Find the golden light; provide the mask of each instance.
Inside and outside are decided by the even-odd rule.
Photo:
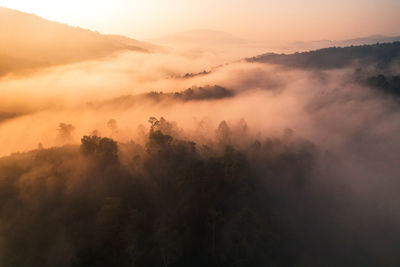
[[[284,38],[294,40],[339,39],[376,34],[394,35],[398,34],[400,0],[361,0],[347,1],[343,0],[329,1],[305,0],[204,0],[0,0],[0,6],[35,14],[44,18],[105,33],[121,34],[140,39],[161,36],[166,34],[194,29],[211,29],[225,31],[245,37],[272,40]],[[364,26],[368,20],[369,26]]]
[[[57,1],[51,0],[0,0],[0,6],[34,14],[49,20],[65,23],[74,26],[78,26],[93,30],[97,30],[108,33],[116,33],[123,32],[124,28],[136,23],[145,16],[148,16],[148,2],[144,1],[111,0],[87,0],[83,1],[79,0]]]

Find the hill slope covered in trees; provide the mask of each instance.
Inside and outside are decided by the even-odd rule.
[[[363,232],[364,227],[353,228],[370,215],[359,212],[357,217],[348,216],[348,204],[356,205],[350,194],[336,181],[317,182],[319,152],[315,145],[306,140],[295,137],[292,130],[287,129],[282,136],[258,140],[249,136],[246,123],[242,121],[234,128],[223,120],[216,129],[214,138],[202,143],[182,138],[177,125],[162,118],[158,119],[151,117],[149,132],[143,135],[144,143],[118,143],[112,139],[94,135],[82,137],[80,146],[73,145],[47,149],[40,148],[27,153],[11,155],[0,159],[0,264],[10,266],[231,266],[338,266],[345,262],[347,266],[375,266],[384,256],[388,264],[398,262],[398,256],[383,248],[391,247],[396,239],[376,243],[362,242],[370,236]],[[382,233],[385,229],[377,228],[373,233]],[[366,256],[360,250],[370,252]],[[352,238],[347,237],[349,229]]]
[[[392,64],[400,60],[400,42],[394,42],[381,44],[341,47],[335,47],[327,48],[306,52],[290,54],[281,54],[269,53],[246,59],[248,62],[269,63],[295,68],[318,69],[331,69],[349,67],[353,62],[362,66],[373,64],[379,68],[387,68]]]

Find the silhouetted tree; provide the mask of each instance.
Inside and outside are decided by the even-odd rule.
[[[75,127],[74,126],[70,124],[60,123],[58,128],[57,131],[58,131],[57,140],[60,143],[67,143],[72,141],[73,140],[72,133],[75,129]]]

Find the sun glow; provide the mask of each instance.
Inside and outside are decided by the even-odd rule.
[[[5,0],[0,2],[2,6],[6,7],[11,8],[45,17],[49,19],[61,21],[60,20],[79,18],[80,14],[85,14],[90,17],[90,10],[93,9],[93,5],[98,1],[79,1],[75,0],[65,1],[39,0],[41,1],[17,0]]]
[[[144,1],[137,1],[117,0],[113,1],[103,0],[87,0],[83,1],[77,0],[62,1],[46,0],[39,0],[35,1],[27,0],[0,0],[0,6],[34,14],[49,20],[65,23],[74,26],[78,26],[107,33],[115,33],[126,34],[126,28],[133,25],[143,18],[144,14],[148,14],[145,9],[149,10]]]
[[[392,35],[397,35],[400,18],[398,11],[400,7],[400,0],[358,0],[348,1],[344,0],[328,1],[306,0],[201,0],[59,0],[0,0],[0,6],[38,15],[46,19],[101,32],[126,35],[138,39],[145,39],[193,29],[210,29],[226,31],[245,38],[267,41],[278,40],[296,40],[343,39],[359,36],[365,36],[377,34]],[[365,22],[369,22],[369,26],[365,27]]]

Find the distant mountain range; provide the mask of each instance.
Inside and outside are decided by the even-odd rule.
[[[105,35],[84,29],[46,20],[35,15],[0,7],[0,60],[0,76],[10,73],[21,73],[28,72],[45,67],[67,64],[109,56],[117,52],[126,50],[140,53],[165,52],[167,48],[139,41],[120,35]],[[185,50],[183,55],[192,57],[194,60],[205,55],[208,56],[209,64],[214,65],[236,60],[266,51],[266,44],[252,42],[222,31],[206,30],[193,30],[170,35],[150,40],[156,43],[174,48],[181,48]],[[348,48],[331,48],[289,55],[268,53],[247,60],[254,62],[265,62],[295,67],[320,67],[324,68],[341,67],[358,59],[372,57],[382,62],[394,60],[398,55],[398,44],[382,46],[378,45]],[[385,43],[399,41],[400,37],[391,37],[377,35],[368,37],[338,41],[323,40],[311,42],[296,42],[291,44],[290,52],[296,47],[296,51],[311,50],[315,48],[367,44]]]
[[[150,39],[151,42],[159,43],[164,44],[170,44],[193,45],[202,45],[206,44],[211,45],[232,45],[245,44],[249,42],[245,40],[226,32],[204,29],[199,29],[197,30],[192,30],[184,32],[163,36],[158,38]]]
[[[376,44],[377,43],[388,43],[393,42],[400,41],[400,36],[393,36],[375,35],[364,37],[342,40],[318,40],[306,42],[300,41],[293,42],[285,47],[290,50],[301,51],[313,50],[318,49],[330,47],[344,47],[354,45]]]
[[[210,65],[218,65],[237,60],[257,54],[261,53],[266,50],[267,44],[244,39],[227,32],[205,29],[197,29],[163,36],[157,38],[149,39],[148,42],[156,43],[168,47],[172,51],[176,52],[184,56],[189,57],[194,60],[201,58],[206,58]]]
[[[143,53],[147,53],[156,49],[156,46],[121,36],[111,35],[103,35],[99,33],[46,20],[35,15],[25,13],[18,11],[0,7],[0,45],[0,76],[12,72],[28,71],[37,68],[70,63],[103,57],[115,52],[123,50],[128,50]]]

